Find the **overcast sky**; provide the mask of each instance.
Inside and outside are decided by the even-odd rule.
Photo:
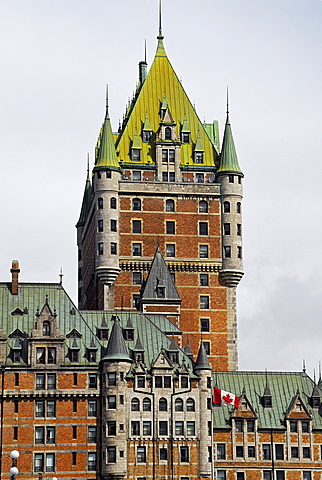
[[[239,369],[300,370],[304,358],[311,376],[322,358],[322,204],[321,200],[322,154],[322,0],[163,0],[163,29],[165,46],[169,59],[202,120],[219,120],[222,135],[225,117],[226,87],[230,90],[230,117],[240,164],[245,174],[244,189],[244,261],[245,273],[238,290]],[[1,170],[0,207],[1,211],[0,260],[0,281],[9,281],[12,258],[20,261],[21,281],[56,282],[62,266],[64,274],[63,284],[76,302],[76,232],[74,226],[78,219],[86,175],[86,157],[89,152],[92,167],[94,149],[105,108],[105,85],[109,83],[109,101],[112,126],[115,131],[138,79],[138,62],[144,58],[144,42],[146,38],[149,66],[154,58],[158,28],[158,2],[153,0],[0,0],[0,150]]]

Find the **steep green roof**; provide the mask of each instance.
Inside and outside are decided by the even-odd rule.
[[[117,316],[114,316],[114,322],[107,346],[106,352],[102,360],[103,361],[109,361],[111,362],[120,361],[133,363],[129,356],[128,352],[122,332],[119,320]]]
[[[238,161],[237,155],[233,138],[228,111],[227,113],[227,117],[226,121],[223,141],[221,153],[220,158],[220,166],[216,173],[237,173],[242,174]]]
[[[94,170],[97,170],[106,168],[110,169],[119,170],[119,164],[117,159],[113,135],[111,127],[110,120],[108,113],[106,113],[99,139],[98,143],[98,147],[97,158],[95,165]]]
[[[82,226],[85,222],[91,205],[92,197],[92,187],[89,175],[89,171],[88,169],[87,176],[83,197],[83,199],[79,219],[76,225],[76,227]]]
[[[247,397],[253,409],[257,412],[258,418],[258,428],[271,428],[285,430],[285,415],[289,408],[291,403],[298,391],[301,399],[312,416],[312,425],[313,429],[322,429],[322,419],[318,409],[312,409],[309,402],[314,386],[314,382],[306,373],[300,372],[241,372],[213,372],[213,386],[240,396],[244,390]],[[229,420],[234,410],[230,407],[224,406],[222,407],[214,407],[213,412],[215,428],[231,429]],[[262,402],[262,398],[266,390],[268,384],[272,399],[272,408],[264,408]],[[320,397],[322,397],[322,392],[320,389]]]

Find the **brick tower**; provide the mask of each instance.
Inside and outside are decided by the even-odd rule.
[[[148,74],[146,61],[139,63],[139,83],[117,133],[112,132],[108,109],[98,138],[92,177],[88,174],[77,231],[79,267],[79,308],[86,310],[108,309],[121,310],[141,309],[148,312],[168,314],[183,332],[180,346],[185,346],[187,339],[195,356],[198,351],[201,337],[212,368],[216,370],[233,370],[237,368],[236,288],[242,276],[242,232],[241,228],[242,173],[238,163],[228,113],[221,153],[217,122],[202,123],[174,71],[165,52],[162,33],[160,27],[155,57]],[[146,282],[152,263],[157,265],[146,289]]]

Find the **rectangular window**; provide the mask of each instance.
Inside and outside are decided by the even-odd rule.
[[[112,242],[110,243],[111,255],[117,255],[117,244],[116,242]]]
[[[44,427],[35,427],[35,444],[44,444]]]
[[[229,175],[229,183],[234,183],[234,175]]]
[[[241,224],[237,224],[237,235],[240,236],[241,236]]]
[[[276,480],[285,480],[285,471],[281,470],[277,470],[276,473]]]
[[[97,411],[97,404],[96,400],[88,400],[88,416],[91,417],[96,417]]]
[[[104,246],[103,242],[99,242],[98,245],[98,255],[103,255],[104,253]]]
[[[180,446],[180,462],[183,463],[188,463],[189,461],[189,447],[187,446]]]
[[[141,171],[132,171],[132,177],[133,181],[141,181]],[[138,150],[132,150],[132,152],[136,152],[136,157],[135,161],[140,161],[140,151]]]
[[[200,274],[199,278],[200,282],[200,286],[209,286],[209,275],[207,274]]]
[[[14,378],[15,378],[15,382],[14,384],[15,386],[19,386],[19,373],[15,373]]]
[[[48,360],[48,364],[55,364],[56,362],[56,348],[52,347],[49,347],[47,351],[48,357],[47,362]]]
[[[140,388],[145,388],[145,376],[141,375],[140,374],[137,378],[137,387]]]
[[[243,457],[244,455],[244,450],[243,446],[236,446],[236,457]]]
[[[175,234],[175,222],[173,221],[166,221],[166,234],[173,235]]]
[[[36,374],[36,389],[45,389],[45,374]]]
[[[252,458],[255,457],[255,446],[248,446],[248,457]]]
[[[77,439],[77,426],[75,425],[73,426],[72,427],[72,437],[73,439]]]
[[[18,440],[18,428],[19,427],[15,426],[13,428],[13,438],[14,440]]]
[[[226,459],[226,453],[225,444],[217,444],[217,459],[223,460]]]
[[[55,444],[56,439],[56,435],[55,428],[54,426],[49,426],[47,427],[46,428],[46,443],[49,444]]]
[[[132,233],[135,233],[140,234],[142,230],[141,225],[141,220],[132,220]]]
[[[208,223],[206,222],[199,222],[199,235],[208,235]]]
[[[142,244],[140,243],[133,243],[132,246],[132,252],[133,256],[141,256],[142,254]]]
[[[55,471],[55,454],[53,453],[46,453],[46,472],[51,472]]]
[[[230,223],[224,223],[224,235],[230,235]]]
[[[110,446],[108,447],[107,448],[107,462],[110,463],[116,463],[116,447],[114,446]]]
[[[199,183],[204,183],[204,174],[202,173],[196,173],[196,182]]]
[[[170,388],[172,387],[171,376],[164,376],[164,388]]]
[[[237,472],[236,475],[236,479],[239,480],[244,480],[245,476],[244,472]]]
[[[108,372],[107,376],[107,380],[108,386],[116,386],[116,372]]]
[[[77,413],[77,400],[75,399],[72,400],[73,408],[73,413]]]
[[[150,436],[151,434],[151,421],[143,421],[143,435],[146,436]]]
[[[241,246],[237,246],[237,257],[241,259],[242,257],[242,248]]]
[[[91,452],[89,453],[88,454],[88,470],[91,471],[95,471],[96,469],[96,452]]]
[[[202,258],[208,258],[209,256],[209,254],[208,245],[199,245],[199,257]]]
[[[199,164],[203,164],[203,154],[204,156],[203,152],[195,152],[195,163]]]
[[[210,322],[209,318],[201,318],[200,320],[201,332],[209,332],[210,330]]]
[[[97,435],[96,426],[89,426],[88,429],[88,442],[92,443],[96,443],[97,441]]]
[[[175,257],[175,245],[173,244],[166,244],[166,257]]]
[[[310,458],[310,447],[303,447],[303,458]]]
[[[56,374],[47,374],[47,389],[56,389]]]
[[[204,341],[202,342],[204,347],[204,348],[207,355],[210,355],[210,342],[208,341]]]
[[[19,402],[18,400],[14,400],[14,413],[19,413]]]
[[[291,458],[298,458],[299,456],[299,454],[298,447],[291,447]]]
[[[107,395],[108,409],[116,409],[116,396],[114,395],[109,395],[108,397]]]
[[[209,296],[205,296],[201,295],[200,298],[200,309],[209,309]]]
[[[116,232],[117,230],[117,220],[113,219],[111,219],[110,222],[110,229],[112,232]]]
[[[188,376],[185,375],[181,377],[180,385],[181,383],[181,388],[188,388],[189,383]],[[187,407],[188,409],[188,406]]]
[[[138,421],[131,421],[131,435],[136,436],[140,435],[140,422]]]
[[[180,436],[182,436],[184,433],[184,425],[183,421],[175,421],[175,435]]]
[[[303,471],[303,480],[311,480],[311,471]]]
[[[187,436],[194,436],[195,434],[195,422],[193,421],[188,421],[187,424],[187,432],[186,430]]]
[[[224,246],[224,257],[227,258],[231,258],[231,247],[229,246]]]
[[[158,388],[162,388],[163,384],[162,380],[162,376],[155,376],[155,387]]]
[[[103,219],[99,219],[98,222],[98,232],[103,232]]]
[[[72,454],[72,466],[76,466],[77,464],[77,452],[73,451]]]
[[[47,403],[47,417],[55,417],[56,415],[56,401],[54,400],[48,400]]]
[[[271,445],[269,444],[262,444],[262,454],[263,460],[271,460]]]
[[[284,460],[284,445],[282,444],[276,444],[275,447],[275,456],[276,460]]]
[[[107,428],[108,436],[115,436],[116,434],[116,421],[108,421],[107,424]]]
[[[168,422],[166,421],[159,421],[159,435],[162,436],[168,435]]]
[[[309,422],[303,421],[302,424],[302,432],[305,433],[309,433]]]
[[[242,425],[243,427],[242,422],[242,420],[235,420],[235,426],[236,432],[242,432],[243,430]]]
[[[159,456],[160,460],[167,460],[168,456],[167,455],[167,448],[160,448],[159,452]]]
[[[132,275],[132,284],[135,285],[141,285],[142,283],[142,273],[140,272],[133,272]]]
[[[226,471],[224,470],[217,470],[217,480],[226,480]]]
[[[97,375],[95,374],[89,374],[88,376],[89,384],[89,388],[91,388],[96,389],[97,387]]]
[[[254,432],[255,430],[255,421],[253,420],[247,420],[247,432]]]
[[[146,463],[146,447],[144,446],[137,446],[137,463]]]
[[[269,470],[264,470],[263,473],[263,480],[272,480],[272,472]]]
[[[43,472],[44,470],[44,454],[42,453],[36,453],[34,456],[34,471],[37,472]]]

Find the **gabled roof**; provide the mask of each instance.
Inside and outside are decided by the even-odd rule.
[[[314,383],[312,379],[305,373],[301,372],[240,372],[212,372],[213,384],[226,391],[231,392],[238,396],[242,394],[244,388],[246,395],[258,417],[258,428],[265,429],[285,430],[285,416],[293,402],[298,391],[307,411],[311,414],[312,420],[312,429],[322,429],[322,419],[318,409],[311,409],[309,402]],[[213,408],[214,424],[216,428],[225,429],[231,429],[230,420],[233,410],[229,407]],[[265,408],[262,404],[262,394],[267,383],[269,385],[272,398],[272,408]]]
[[[141,297],[143,301],[153,300],[164,301],[174,301],[177,303],[181,302],[178,292],[170,274],[169,270],[164,259],[159,247],[158,247],[155,253],[152,263]],[[165,298],[159,298],[157,294],[157,287],[165,287]]]
[[[219,163],[216,150],[187,95],[166,54],[163,42],[163,37],[159,36],[157,49],[155,57],[146,79],[137,95],[133,100],[126,116],[127,120],[116,144],[119,155],[119,162],[131,163],[130,151],[136,128],[140,136],[146,117],[146,112],[149,111],[149,122],[153,132],[157,132],[162,121],[160,114],[162,106],[169,109],[176,125],[176,131],[178,138],[185,120],[189,123],[191,135],[191,144],[183,145],[184,155],[181,155],[181,165],[194,165],[193,151],[197,140],[198,130],[200,134],[200,140],[204,149],[204,167],[216,167]],[[142,143],[142,150],[141,163],[155,163],[155,152],[148,144]],[[201,170],[202,165],[198,165]]]

